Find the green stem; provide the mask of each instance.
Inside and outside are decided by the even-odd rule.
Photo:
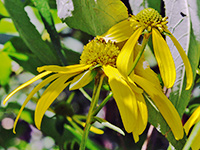
[[[113,94],[111,91],[108,95],[102,102],[97,109],[94,110],[93,115],[94,116],[96,116],[98,113],[105,105],[108,101],[113,95]]]
[[[90,101],[92,101],[92,99],[83,88],[81,88],[79,89],[82,94]]]
[[[141,49],[137,55],[133,63],[133,65],[128,75],[130,75],[132,71],[133,71],[137,64],[143,53],[149,38],[150,34],[151,33],[146,33],[148,34],[144,34],[143,41],[142,42]]]
[[[73,127],[75,129],[82,134],[83,132],[83,130],[72,120],[71,119],[73,118],[68,119],[66,116],[66,118]]]
[[[103,83],[104,75],[98,76],[97,74],[97,78],[94,79],[96,79],[95,86],[93,92],[92,100],[90,106],[86,121],[86,123],[83,134],[79,150],[85,150],[87,140],[91,125],[93,118],[92,120],[93,116],[93,112],[96,107],[99,97],[102,84]]]
[[[75,92],[72,92],[68,98],[66,102],[66,103],[70,104],[73,99],[75,95]]]

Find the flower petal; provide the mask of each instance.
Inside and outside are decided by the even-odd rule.
[[[41,122],[44,115],[46,111],[53,102],[59,95],[69,84],[70,82],[65,83],[67,82],[65,81],[67,81],[69,77],[66,76],[68,75],[63,75],[57,79],[52,83],[50,84],[41,97],[38,102],[35,110],[35,124],[38,129],[40,129],[41,125]]]
[[[88,69],[91,65],[79,64],[74,64],[76,65],[72,65],[63,67],[64,66],[51,65],[39,67],[37,68],[38,72],[41,72],[45,70],[48,71],[63,73],[68,73],[66,74],[75,73],[81,72]]]
[[[159,68],[161,76],[165,86],[168,88],[171,88],[173,85],[175,81],[176,77],[176,71],[173,59],[170,51],[168,46],[166,42],[163,38],[158,30],[153,28],[152,31],[152,38],[154,51],[155,55]]]
[[[143,54],[137,64],[135,68],[133,73],[130,74],[130,78],[132,78],[133,75],[134,77],[134,73],[150,81],[155,84],[159,87],[160,86],[161,88],[160,83],[160,82],[158,78],[156,73],[151,69],[148,62],[146,60],[145,62],[144,54]],[[139,51],[141,46],[140,45],[136,45],[134,49],[134,53],[135,57],[137,55]]]
[[[133,137],[136,144],[139,140],[139,133],[138,135],[137,131],[133,131],[135,132],[132,132]]]
[[[133,60],[134,56],[134,48],[141,34],[144,29],[144,28],[141,27],[137,29],[128,40],[122,49],[117,59],[116,65],[117,63],[117,68],[119,69],[120,73],[121,73],[126,76],[130,73],[133,63],[134,59]]]
[[[78,89],[83,87],[92,81],[94,77],[96,74],[96,72],[91,70],[86,70],[88,71],[85,71],[74,78],[71,82],[70,87],[69,85],[69,90],[73,90]]]
[[[189,90],[191,88],[193,81],[193,74],[191,66],[187,56],[185,52],[182,47],[177,40],[170,32],[169,30],[165,30],[169,33],[170,33],[171,36],[169,36],[173,42],[179,52],[180,55],[182,59],[185,66],[186,71],[187,81],[186,90]]]
[[[103,66],[103,69],[109,80],[108,81],[113,93],[113,97],[114,97],[118,107],[125,129],[128,133],[132,132],[136,123],[137,118],[138,114],[138,111],[135,94],[134,94],[132,90],[129,86],[125,80],[123,80],[123,76],[119,73],[117,69],[110,66]]]
[[[137,121],[137,125],[134,128],[133,132],[132,132],[135,142],[135,143],[139,141],[139,135],[142,134],[145,129],[147,125],[148,119],[148,113],[146,103],[142,94],[135,93],[136,95],[138,107],[138,117],[136,123]]]
[[[182,123],[179,115],[174,106],[170,101],[162,92],[162,91],[157,88],[157,87],[147,80],[139,76],[135,75],[134,78],[134,80],[136,83],[137,84],[144,89],[154,102],[157,107],[164,118],[168,124],[172,131],[177,141],[178,140],[184,137],[182,136],[184,135]]]
[[[130,26],[131,22],[127,19],[125,20],[120,22],[111,27],[107,32],[102,35],[97,37],[97,38],[101,38],[105,39],[106,43],[107,42],[110,40],[114,42],[121,42],[126,40],[131,36],[133,32],[133,28]]]
[[[191,127],[195,124],[200,120],[200,105],[193,113],[187,121],[184,126],[184,127],[186,134],[188,134]]]
[[[137,102],[138,106],[138,115],[137,122],[137,126],[136,126],[138,134],[142,134],[145,129],[147,125],[148,119],[148,112],[146,103],[142,94],[135,93],[136,95]]]
[[[140,94],[144,92],[143,91],[141,88],[137,87],[137,86],[130,77],[126,78],[128,79],[129,83],[128,82],[129,85],[133,91],[133,92],[140,93]]]
[[[193,140],[191,147],[192,147],[192,150],[199,150],[200,148],[200,141],[199,143],[200,139],[200,133],[199,131]]]
[[[37,91],[38,91],[50,82],[59,77],[61,75],[57,74],[53,74],[55,75],[52,75],[47,78],[37,85],[31,92],[27,97],[20,109],[14,123],[13,129],[13,133],[16,133],[16,131],[15,131],[17,123],[22,112],[24,108],[29,101]]]
[[[13,91],[4,99],[3,104],[4,104],[17,92],[31,84],[36,81],[42,78],[51,73],[51,71],[47,71],[45,72],[44,72],[36,76],[28,81],[21,85]]]

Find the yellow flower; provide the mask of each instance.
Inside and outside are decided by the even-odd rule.
[[[172,104],[163,93],[156,75],[149,67],[144,60],[143,55],[138,63],[134,71],[130,75],[129,77],[126,77],[121,74],[116,67],[116,59],[120,52],[120,50],[115,44],[110,41],[106,42],[102,39],[95,39],[88,43],[84,48],[83,52],[81,56],[80,64],[63,67],[53,65],[51,66],[47,66],[39,67],[38,71],[43,73],[41,73],[32,79],[18,87],[17,89],[12,92],[5,98],[4,103],[6,103],[10,97],[18,91],[24,88],[37,80],[42,78],[48,75],[48,77],[35,87],[31,93],[29,94],[21,108],[19,113],[15,121],[15,126],[20,115],[22,111],[27,103],[36,92],[49,83],[51,83],[44,92],[41,97],[38,101],[35,112],[35,123],[38,129],[40,129],[42,119],[46,111],[52,103],[65,88],[69,85],[69,89],[72,90],[78,89],[85,86],[93,79],[96,74],[96,72],[101,75],[106,75],[108,78],[108,82],[110,86],[113,93],[113,96],[117,104],[125,129],[128,133],[132,133],[136,143],[139,139],[139,135],[143,132],[146,127],[148,119],[148,115],[147,108],[143,95],[143,90],[150,96],[154,103],[160,111],[163,116],[170,127],[176,139],[181,139],[183,136],[183,129],[180,118],[176,110]],[[135,53],[137,53],[139,45],[135,46]]]
[[[122,50],[117,60],[117,67],[123,75],[129,75],[132,70],[130,64],[132,60],[133,51],[134,47],[140,36],[144,34],[143,41],[144,41],[146,37],[146,43],[151,33],[152,35],[152,40],[153,44],[154,52],[160,71],[161,76],[163,80],[164,84],[167,88],[171,88],[175,82],[176,76],[176,72],[174,62],[168,46],[166,42],[162,36],[162,34],[168,35],[171,39],[179,52],[185,66],[186,71],[187,81],[186,90],[190,89],[193,82],[193,78],[191,66],[187,57],[183,49],[179,43],[169,30],[168,30],[166,25],[167,21],[166,22],[167,17],[162,18],[160,14],[155,10],[151,8],[146,8],[140,12],[135,16],[131,16],[127,19],[115,25],[109,29],[106,33],[98,37],[103,37],[107,41],[109,40],[117,42],[127,41]]]
[[[184,127],[186,133],[188,136],[189,130],[190,132],[191,127],[200,121],[200,105],[193,113],[185,124]],[[200,148],[200,141],[199,143],[200,139],[200,132],[198,132],[193,141],[191,146],[192,148],[192,150],[199,150]]]

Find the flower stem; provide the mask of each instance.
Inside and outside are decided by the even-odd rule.
[[[79,150],[85,150],[87,140],[91,125],[92,125],[93,117],[93,112],[96,107],[99,97],[101,88],[103,82],[104,76],[104,74],[103,74],[99,76],[97,74],[97,77],[95,79],[95,85],[94,87],[92,99],[89,110],[86,121],[86,123],[83,134]]]
[[[92,101],[92,99],[83,88],[78,89],[80,90],[80,93],[81,91],[83,95],[90,101]]]
[[[99,106],[99,108],[98,106],[96,110],[94,110],[93,115],[94,116],[96,116],[98,113],[105,105],[108,101],[113,95],[113,94],[111,91],[108,95]]]
[[[133,65],[131,69],[130,70],[129,74],[127,75],[130,75],[132,71],[133,71],[137,64],[143,53],[149,38],[150,34],[151,33],[146,33],[148,34],[144,34],[143,41],[142,42],[141,49],[137,55],[133,63]]]

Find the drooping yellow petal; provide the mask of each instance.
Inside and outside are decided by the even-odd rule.
[[[132,132],[133,138],[136,144],[139,140],[139,133],[138,135],[137,131],[134,131]]]
[[[116,65],[117,63],[117,68],[119,69],[120,73],[121,73],[125,76],[127,76],[130,72],[131,71],[134,59],[133,60],[134,56],[134,48],[141,34],[144,29],[144,28],[141,27],[137,29],[128,40],[124,46],[123,47],[117,59]]]
[[[69,85],[69,90],[73,90],[78,89],[83,87],[92,81],[96,73],[97,72],[90,70],[88,70],[84,72],[75,77],[71,82],[70,87]]]
[[[46,111],[53,102],[59,95],[69,84],[70,82],[65,83],[68,79],[67,75],[63,75],[57,79],[52,83],[50,84],[41,97],[38,102],[35,110],[35,117],[34,115],[35,120],[35,124],[38,129],[40,129],[42,119]]]
[[[165,86],[168,88],[171,88],[174,84],[176,77],[176,71],[175,66],[172,55],[171,54],[170,50],[166,42],[163,38],[158,30],[153,28],[152,31],[152,37],[154,52],[159,68],[161,76]]]
[[[141,93],[139,94],[143,93],[143,90],[141,88],[137,87],[137,86],[130,77],[126,78],[128,79],[129,83],[128,83],[131,88],[135,94],[135,91],[137,93]]]
[[[4,99],[3,104],[4,104],[17,92],[31,84],[36,81],[42,78],[51,73],[51,71],[47,71],[45,72],[44,72],[36,76],[28,81],[21,85],[13,91]]]
[[[138,133],[138,134],[142,134],[145,129],[147,125],[148,119],[148,112],[146,103],[142,94],[135,93],[136,95],[137,102],[138,106],[138,113],[137,124],[137,128],[136,126]]]
[[[125,80],[123,80],[123,76],[119,73],[117,69],[110,66],[103,66],[103,69],[105,73],[108,77],[108,81],[113,93],[113,97],[114,97],[118,107],[125,129],[128,133],[132,132],[134,127],[136,124],[136,122],[138,114],[138,108],[135,95],[132,90],[129,86]]]
[[[138,107],[138,117],[136,123],[137,121],[137,125],[134,128],[133,132],[132,132],[135,142],[135,143],[139,141],[139,135],[142,134],[145,129],[147,125],[148,117],[148,113],[146,103],[142,94],[135,93],[136,95]]]
[[[170,36],[169,36],[173,42],[179,52],[180,55],[182,59],[185,66],[186,73],[187,79],[186,91],[187,89],[188,91],[191,87],[193,82],[193,74],[191,66],[187,56],[185,52],[182,47],[177,40],[170,32],[171,31],[167,30],[166,31],[172,35]]]
[[[79,64],[77,64],[75,65],[66,66],[62,67],[64,66],[51,65],[39,67],[37,68],[38,72],[41,72],[45,70],[48,71],[63,73],[65,73],[69,74],[74,73],[81,72],[88,69],[91,65]]]
[[[191,147],[192,147],[192,150],[199,150],[200,148],[200,133],[199,131],[193,140]]]
[[[161,90],[159,90],[156,86],[152,85],[152,83],[145,79],[139,76],[135,75],[134,78],[134,80],[136,83],[137,84],[144,89],[154,102],[157,107],[164,118],[168,124],[172,131],[174,135],[176,140],[182,139],[184,134],[183,129],[182,123],[179,115],[174,106],[167,97],[163,94]]]
[[[130,75],[130,77],[131,79],[134,75],[134,73],[152,82],[154,84],[161,87],[160,84],[160,82],[158,78],[156,73],[151,69],[148,62],[146,60],[145,62],[144,54],[143,54],[137,64],[135,68],[134,67],[134,72],[133,71]],[[136,56],[137,55],[139,51],[141,46],[140,45],[136,45],[134,49],[134,56]]]
[[[184,127],[186,134],[188,134],[191,127],[195,124],[200,120],[200,105],[193,113],[187,121],[184,126]]]
[[[13,129],[13,133],[16,133],[16,131],[15,131],[17,123],[22,112],[24,108],[29,101],[37,91],[38,91],[50,82],[59,77],[61,75],[57,74],[53,74],[55,75],[52,75],[44,80],[35,87],[27,97],[20,109],[14,123]]]
[[[102,35],[97,37],[97,38],[101,38],[105,39],[106,43],[107,42],[110,40],[114,42],[121,42],[126,40],[131,36],[133,32],[133,28],[130,26],[131,22],[127,19],[125,20],[120,22],[110,28],[107,32]]]

